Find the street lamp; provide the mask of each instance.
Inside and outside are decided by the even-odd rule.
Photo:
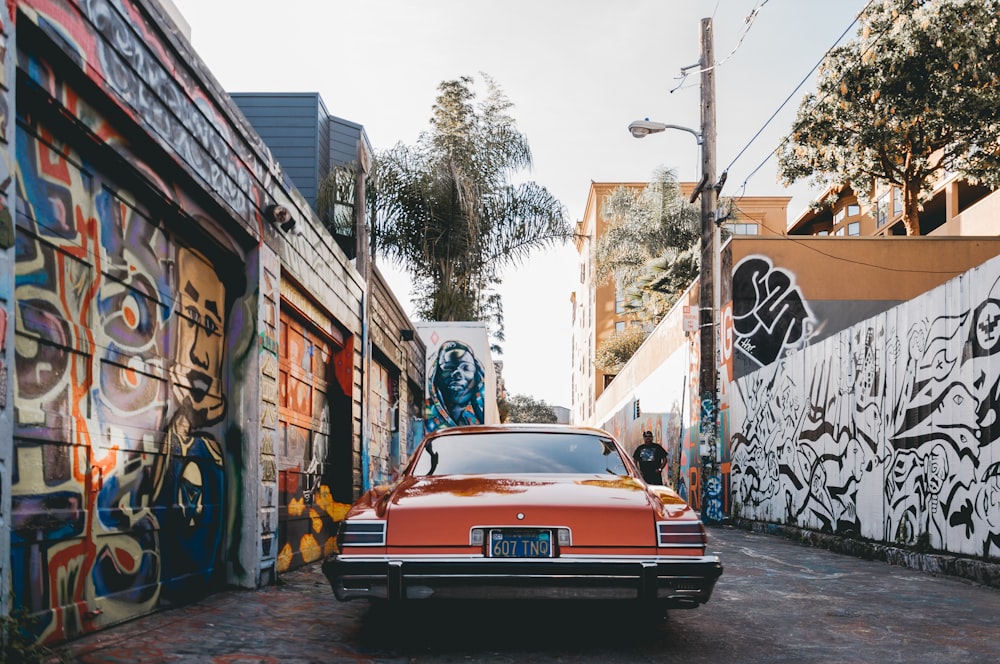
[[[650,134],[662,132],[667,129],[674,129],[688,132],[694,135],[699,146],[703,145],[703,137],[701,133],[693,129],[677,125],[661,123],[649,120],[649,117],[642,120],[637,120],[629,124],[628,128],[633,137],[641,139]]]
[[[701,196],[701,261],[699,281],[700,327],[699,416],[699,454],[701,458],[701,510],[703,521],[712,522],[722,519],[721,479],[717,475],[719,458],[718,431],[718,360],[716,354],[715,312],[717,308],[715,283],[718,264],[719,244],[716,207],[719,186],[715,182],[716,159],[715,154],[716,121],[715,114],[714,60],[712,42],[712,18],[704,18],[701,23],[701,132],[686,127],[651,121],[647,118],[630,124],[629,131],[637,139],[669,129],[685,131],[694,135],[701,149],[702,164],[700,181],[691,197],[692,204],[696,196]]]

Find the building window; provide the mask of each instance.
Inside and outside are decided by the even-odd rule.
[[[891,191],[892,199],[892,212],[893,218],[903,212],[903,199],[902,192],[900,189],[893,187]]]
[[[815,234],[818,236],[827,236],[829,235],[829,231],[827,230],[821,230],[823,231],[819,231]]]
[[[847,228],[847,232],[848,236],[860,236],[860,222],[850,222]]]
[[[835,212],[833,219],[833,223],[836,224],[840,223],[844,219],[846,212],[846,208],[842,208]]]
[[[886,224],[889,218],[888,212],[889,198],[889,191],[879,196],[876,202],[875,213],[878,228],[880,228]]]
[[[625,288],[620,274],[617,274],[615,281],[615,310],[616,314],[621,314],[625,312]]]
[[[621,332],[625,330],[626,328],[626,322],[622,321],[616,321],[615,324],[615,331],[617,332]]]
[[[758,224],[748,223],[734,223],[727,225],[732,235],[755,236],[759,234],[759,229]]]
[[[846,230],[842,227],[835,232],[835,236],[844,236]]]
[[[851,217],[860,215],[860,205],[856,203],[854,204],[849,204],[847,207],[847,216]]]

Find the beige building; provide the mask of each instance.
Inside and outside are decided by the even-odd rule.
[[[835,203],[819,210],[807,209],[788,225],[787,235],[842,236],[905,236],[906,232],[903,220],[903,199],[901,188],[882,185],[877,189],[871,205],[863,205],[852,189],[828,190],[820,199],[835,195]],[[920,214],[921,235],[946,236],[988,236],[1000,233],[996,220],[1000,217],[1000,195],[985,187],[972,185],[950,173],[936,184],[932,198],[926,202]]]
[[[614,377],[599,370],[594,365],[595,351],[604,340],[615,331],[622,329],[632,321],[625,311],[623,294],[614,283],[597,283],[594,277],[594,243],[605,231],[607,222],[603,214],[604,200],[620,186],[639,192],[647,186],[648,182],[591,182],[583,219],[576,223],[576,245],[580,258],[580,287],[571,297],[573,312],[572,422],[592,425],[595,421],[594,404]],[[722,201],[720,208],[730,210],[724,226],[735,236],[782,236],[786,228],[788,197],[744,197],[731,202]],[[684,196],[690,196],[696,183],[687,182],[680,185]]]

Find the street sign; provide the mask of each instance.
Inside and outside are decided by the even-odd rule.
[[[698,332],[698,314],[696,309],[692,311],[693,307],[689,306],[683,306],[683,330],[685,333]]]

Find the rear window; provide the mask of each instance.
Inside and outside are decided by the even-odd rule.
[[[412,474],[418,476],[464,474],[515,474],[536,473],[628,475],[626,467],[616,447],[609,438],[595,435],[512,432],[493,432],[438,437],[427,444],[413,464]]]

